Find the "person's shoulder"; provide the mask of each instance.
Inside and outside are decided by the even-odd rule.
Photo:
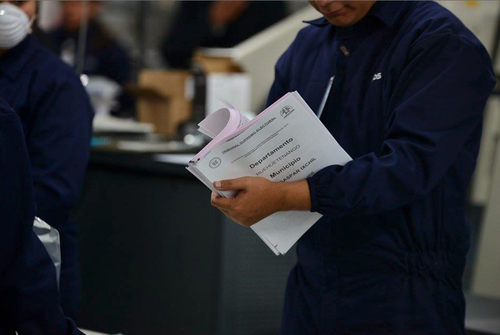
[[[330,23],[323,17],[313,20],[303,21],[306,26],[304,28],[300,29],[295,39],[295,44],[298,44],[302,46],[309,46],[320,45],[323,43],[323,39],[327,36],[328,32],[332,27]]]
[[[332,26],[323,18],[319,18],[319,19],[307,21],[303,21],[305,26],[305,27],[299,30],[295,38],[291,44],[280,58],[276,66],[281,69],[296,66],[293,64],[300,64],[309,57],[315,54],[315,50],[318,50],[324,42],[324,40]]]
[[[402,28],[409,33],[414,33],[416,41],[442,36],[444,38],[448,37],[457,38],[461,40],[465,43],[471,44],[481,52],[485,51],[483,46],[474,34],[451,12],[435,1],[418,1],[409,3],[407,11],[402,23]]]
[[[32,68],[29,70],[34,81],[31,89],[32,99],[38,103],[55,97],[57,99],[75,99],[86,104],[81,104],[87,106],[88,96],[80,78],[75,69],[66,63],[54,53],[38,43],[36,43],[36,49],[32,59],[30,60]]]
[[[33,61],[37,66],[37,71],[41,80],[63,85],[80,83],[79,77],[75,70],[54,53],[36,41],[34,41],[36,49],[35,58]]]

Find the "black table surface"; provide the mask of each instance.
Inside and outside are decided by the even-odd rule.
[[[90,165],[95,166],[103,166],[111,168],[130,169],[141,172],[171,175],[186,178],[194,178],[194,176],[185,169],[185,165],[179,164],[161,162],[156,159],[157,154],[137,154],[117,152],[106,152],[92,151],[90,159]]]

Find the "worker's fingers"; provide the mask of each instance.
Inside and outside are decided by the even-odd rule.
[[[231,213],[228,211],[223,209],[219,209],[219,211],[223,213],[224,215],[230,219],[232,219]]]
[[[218,190],[224,191],[235,190],[242,190],[246,188],[248,183],[248,177],[243,177],[241,178],[231,179],[227,180],[223,180],[214,182],[214,187]]]
[[[214,199],[217,203],[217,199],[220,198],[225,199],[217,194],[218,193],[212,192],[211,195],[211,201],[213,205],[214,203]],[[229,217],[230,217],[230,212],[226,209],[218,208],[222,213]]]
[[[231,207],[232,199],[225,198],[220,196],[214,192],[212,192],[211,197],[211,204],[216,207],[222,210],[229,210]]]

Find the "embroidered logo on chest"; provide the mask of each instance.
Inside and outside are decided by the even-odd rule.
[[[382,77],[382,73],[378,73],[374,74],[372,81],[372,82],[376,80],[380,80]]]

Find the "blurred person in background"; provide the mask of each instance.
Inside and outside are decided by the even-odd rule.
[[[129,56],[126,51],[106,30],[98,21],[97,16],[103,11],[103,5],[101,1],[87,1],[88,11],[88,24],[85,45],[85,55],[83,73],[89,76],[102,76],[112,80],[122,86],[126,85],[132,81],[132,64]],[[80,26],[85,17],[85,1],[62,1],[62,20],[61,27],[51,32],[50,35],[56,45],[59,54],[63,60],[71,66],[77,67],[77,55],[79,39]],[[120,104],[114,112],[120,116],[132,116],[134,113],[134,100],[128,94],[122,94],[118,99]]]
[[[195,49],[199,47],[211,47],[230,48],[242,42],[282,19],[286,16],[286,3],[278,1],[182,1],[180,5],[176,18],[161,48],[164,57],[170,67],[175,68],[189,68],[192,55]]]
[[[61,304],[67,316],[76,319],[80,301],[81,288],[77,248],[77,227],[71,216],[79,196],[89,156],[93,111],[86,93],[77,74],[55,55],[43,47],[29,34],[36,1],[17,1],[15,2],[2,2],[3,9],[0,16],[0,92],[7,102],[18,114],[22,123],[32,171],[37,214],[42,219],[57,229],[60,233],[62,265],[60,282]]]
[[[86,42],[85,61],[83,73],[87,75],[100,75],[111,79],[119,83],[125,83],[131,80],[132,70],[131,62],[125,49],[118,44],[98,21],[97,16],[102,11],[103,5],[101,1],[88,1],[88,24]],[[61,27],[51,32],[50,33],[58,48],[61,56],[65,62],[72,66],[76,66],[76,61],[79,38],[79,29],[85,14],[84,7],[84,1],[62,1],[62,18]]]
[[[39,28],[35,21],[31,26],[32,34],[36,38],[39,43],[48,49],[57,54],[57,49],[55,44],[50,36],[45,32]],[[24,9],[23,9],[29,18],[36,18],[37,6],[36,2],[29,2],[24,5]],[[21,3],[22,1],[17,2]]]
[[[0,335],[26,334],[49,335],[82,335],[72,320],[65,317],[60,307],[59,292],[57,286],[56,270],[43,245],[33,231],[33,222],[36,210],[35,205],[29,158],[20,118],[14,110],[0,97],[0,250]],[[0,4],[0,12],[5,9],[4,4]],[[0,42],[5,40],[0,36]]]

